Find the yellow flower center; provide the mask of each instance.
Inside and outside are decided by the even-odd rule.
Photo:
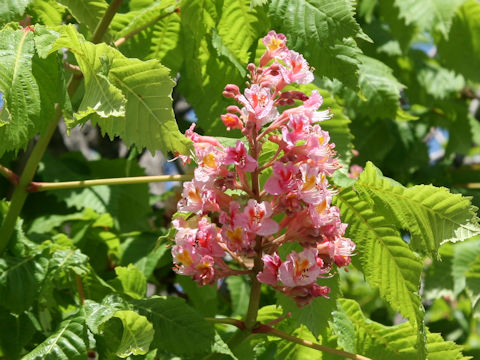
[[[207,166],[211,168],[217,168],[217,166],[214,155],[213,153],[209,153],[209,154],[203,157],[203,163]]]
[[[240,227],[236,227],[233,231],[228,229],[226,233],[231,242],[237,244],[241,244],[242,240],[242,230]]]
[[[193,261],[191,256],[189,252],[186,250],[185,250],[177,255],[177,259],[185,266],[189,266],[191,265]]]
[[[276,38],[272,38],[269,44],[267,45],[268,51],[274,51],[283,46],[283,41],[280,40]]]

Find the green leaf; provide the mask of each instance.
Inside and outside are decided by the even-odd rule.
[[[262,6],[269,2],[269,0],[251,0],[251,8],[253,8],[258,6]]]
[[[85,94],[79,107],[75,114],[75,120],[74,124],[81,123],[89,120],[91,115],[96,113],[100,117],[106,118],[110,116],[120,116],[125,115],[125,109],[126,99],[122,91],[113,85],[108,78],[108,73],[110,69],[113,58],[118,52],[104,43],[95,45],[85,40],[77,31],[73,25],[69,25],[55,28],[62,35],[52,47],[51,52],[63,48],[69,48],[74,55],[83,74],[85,86]]]
[[[35,328],[30,315],[26,313],[24,313],[17,315],[12,314],[0,307],[0,335],[0,352],[9,359],[19,359],[23,349],[30,341],[35,332]]]
[[[103,324],[113,317],[117,311],[125,309],[125,305],[123,302],[118,296],[114,295],[109,295],[103,299],[101,303],[98,303],[94,301],[87,299],[84,304],[84,309],[86,316],[86,323],[90,330],[94,334],[101,334],[100,326]]]
[[[214,342],[214,333],[213,326],[207,322],[195,311],[184,303],[183,299],[171,297],[159,297],[155,296],[147,299],[131,301],[134,307],[152,323],[155,331],[155,335],[151,347],[161,349],[179,355],[189,355],[205,353],[209,352]]]
[[[399,105],[400,92],[403,86],[393,75],[393,70],[382,62],[374,58],[362,55],[357,56],[361,62],[359,66],[359,79],[360,95],[346,87],[341,88],[339,95],[346,100],[347,107],[353,109],[357,112],[369,117],[374,118],[378,117],[383,118],[387,117],[394,118],[397,112]]]
[[[175,76],[182,66],[183,60],[183,53],[179,42],[180,32],[180,17],[178,13],[174,11],[174,7],[178,5],[177,1],[172,0],[168,1],[156,1],[135,11],[123,14],[117,14],[112,22],[112,29],[117,31],[114,37],[119,38],[140,27],[153,22],[155,23],[131,38],[121,46],[122,53],[129,57],[156,59],[171,70],[171,75]],[[132,8],[131,2],[129,7]]]
[[[122,310],[116,312],[113,317],[121,320],[123,327],[123,332],[118,347],[115,352],[120,358],[125,358],[131,355],[143,355],[147,353],[154,336],[154,332],[152,324],[144,316],[140,315],[133,311],[129,310]]]
[[[473,262],[471,262],[468,270],[465,275],[466,279],[466,287],[468,290],[468,292],[472,299],[472,308],[475,308],[477,304],[480,297],[480,254],[476,256]]]
[[[453,289],[454,291],[454,295],[457,296],[465,289],[466,283],[466,275],[470,270],[471,265],[475,262],[475,260],[480,254],[480,242],[478,238],[476,238],[471,240],[456,244],[453,250],[453,258],[451,261],[451,276],[453,277],[454,283]]]
[[[359,63],[358,56],[361,52],[352,38],[365,36],[354,18],[354,9],[351,1],[343,0],[333,2],[326,0],[272,0],[269,5],[269,16],[272,20],[273,28],[287,35],[289,47],[302,53],[317,70],[316,74],[338,79],[347,85],[353,88],[357,85],[357,72]]]
[[[218,298],[218,290],[216,285],[210,285],[200,286],[188,276],[177,276],[176,280],[181,287],[183,291],[188,295],[188,298],[194,308],[199,312],[207,316],[214,316],[217,314]],[[230,277],[226,280],[230,279]]]
[[[338,317],[338,311],[335,315],[338,321],[344,323],[344,328],[355,328],[354,332],[349,331],[348,335],[355,338],[356,353],[363,355],[376,360],[393,360],[416,359],[419,355],[416,346],[416,331],[409,322],[393,326],[385,326],[365,318],[358,304],[354,300],[342,299],[338,301],[343,314],[342,318]],[[469,359],[461,354],[462,347],[452,342],[443,340],[440,334],[436,334],[427,332],[427,343],[428,359],[435,360],[454,360]]]
[[[61,4],[68,8],[69,11],[78,22],[85,25],[89,31],[93,34],[97,26],[103,17],[108,7],[107,1],[102,0],[56,0]]]
[[[460,75],[458,75],[454,72],[441,67],[438,63],[432,60],[424,62],[424,67],[421,67],[417,73],[418,82],[423,86],[428,94],[439,100],[443,100],[464,88],[465,84],[464,78]]]
[[[470,79],[474,81],[480,81],[480,69],[477,65],[480,61],[480,4],[474,0],[469,0],[460,7],[456,13],[448,36],[448,40],[442,38],[438,43],[438,54],[445,65],[458,73],[462,74],[466,79]],[[449,1],[443,1],[440,3],[450,3]],[[451,3],[455,4],[457,2],[453,1]]]
[[[19,20],[22,16],[27,6],[32,0],[4,0],[0,5],[0,24],[4,24],[11,21],[15,20]]]
[[[454,253],[460,245],[467,243],[467,242],[455,244],[449,243],[443,244],[439,249],[439,254],[442,258],[433,262],[425,269],[424,289],[424,293],[423,295],[425,299],[434,300],[446,296],[453,297],[453,288],[457,286],[457,282],[452,275],[452,270]],[[462,285],[465,286],[465,280]]]
[[[407,24],[414,24],[422,31],[426,30],[432,32],[436,30],[440,31],[444,37],[448,38],[449,31],[452,24],[452,19],[458,6],[462,4],[466,0],[424,0],[420,1],[414,0],[395,0],[395,3],[400,12],[400,16],[404,18]]]
[[[245,68],[253,53],[259,37],[264,35],[267,30],[266,17],[258,15],[261,9],[257,8],[250,10],[249,4],[246,0],[222,2],[222,7],[216,5],[211,1],[195,0],[182,3],[181,16],[181,39],[184,61],[179,86],[181,92],[192,106],[198,118],[198,127],[206,134],[220,136],[227,136],[227,132],[220,118],[226,107],[232,103],[230,99],[225,99],[221,94],[226,84],[231,83],[241,84],[246,80],[240,71],[240,65]],[[232,63],[232,59],[237,59],[240,64]],[[218,32],[219,37],[213,35]],[[216,93],[220,96],[211,96]],[[232,31],[233,25],[236,31]]]
[[[273,17],[275,21],[283,21],[283,27],[290,36],[289,40],[295,43],[308,40],[312,42],[320,44],[324,42],[329,42],[335,39],[340,40],[344,38],[357,36],[361,31],[360,27],[354,18],[354,8],[352,2],[345,0],[333,2],[326,0],[272,0],[269,5],[269,15]]]
[[[87,343],[88,341],[86,324],[83,316],[70,318],[62,322],[54,333],[50,335],[47,339],[40,344],[32,351],[22,358],[22,360],[84,360],[87,356]]]
[[[0,91],[3,95],[3,106],[0,112],[0,156],[6,151],[17,150],[26,146],[29,140],[39,132],[43,131],[52,119],[55,103],[62,103],[61,99],[64,93],[63,79],[59,76],[59,66],[58,57],[54,54],[45,59],[38,57],[35,53],[35,41],[37,37],[33,31],[14,30],[6,28],[0,32]]]
[[[74,54],[84,75],[85,81],[85,94],[71,126],[91,120],[99,124],[103,131],[111,137],[118,136],[129,146],[133,144],[140,150],[145,147],[152,152],[160,149],[166,154],[170,152],[188,153],[190,141],[180,134],[173,114],[171,92],[175,83],[169,76],[169,69],[165,68],[157,60],[144,61],[126,58],[118,51],[104,44],[95,45],[84,40],[72,26],[60,28],[62,36],[56,43],[54,48],[69,47]]]
[[[114,59],[109,74],[109,78],[115,86],[122,90],[127,100],[125,118],[115,119],[103,119],[98,121],[103,131],[109,134],[111,138],[119,135],[128,146],[135,144],[139,150],[145,147],[153,153],[157,150],[161,150],[165,154],[177,152],[187,154],[190,146],[190,141],[179,133],[173,112],[171,93],[175,83],[169,76],[170,71],[155,60],[144,62],[136,59],[118,58]]]
[[[419,295],[420,279],[422,268],[422,261],[409,248],[406,242],[401,239],[399,232],[392,228],[390,223],[378,212],[373,212],[369,204],[358,197],[356,193],[350,189],[345,189],[336,196],[335,201],[342,215],[342,221],[349,224],[347,231],[349,237],[356,243],[361,269],[370,285],[379,289],[381,297],[388,301],[393,308],[398,311],[405,317],[420,326],[423,318],[423,309]]]
[[[48,270],[48,258],[43,254],[37,254],[25,258],[17,257],[12,257],[7,255],[0,259],[0,304],[11,311],[19,314],[30,307],[37,299],[40,290]]]
[[[338,276],[332,277],[334,278],[320,280],[320,285],[330,287],[330,292],[328,298],[320,297],[316,298],[307,306],[300,308],[296,305],[294,301],[280,293],[278,295],[279,304],[281,305],[284,311],[284,314],[291,312],[292,319],[299,325],[304,324],[312,333],[317,338],[328,325],[328,321],[331,321],[332,313],[336,308],[336,299],[341,296],[339,285],[339,280]]]
[[[122,292],[130,296],[135,299],[140,299],[144,297],[146,293],[146,281],[145,277],[141,271],[133,264],[129,264],[128,267],[124,267],[120,266],[115,267],[115,273],[118,275],[114,282],[114,286],[118,288]]]
[[[232,276],[226,278],[226,282],[228,286],[232,303],[232,307],[233,311],[231,316],[245,316],[247,312],[249,302],[250,288],[250,284],[244,277],[240,276]]]
[[[215,341],[213,345],[212,346],[211,352],[214,353],[223,354],[227,355],[234,360],[238,360],[229,347],[223,340],[220,335],[216,332],[215,335]]]
[[[423,254],[428,253],[435,257],[439,246],[443,242],[451,241],[452,242],[461,241],[480,234],[480,230],[475,213],[476,208],[472,206],[470,200],[458,194],[451,194],[446,188],[438,188],[431,185],[422,185],[406,188],[390,179],[385,177],[381,173],[370,161],[354,186],[360,195],[368,201],[375,204],[377,211],[394,221],[400,229],[406,229],[410,232],[411,238],[410,244],[413,249]]]
[[[243,78],[246,74],[246,66],[250,60],[251,52],[250,48],[256,43],[259,37],[264,35],[269,30],[265,23],[266,17],[260,9],[253,9],[249,0],[238,0],[236,1],[227,1],[223,3],[223,7],[221,11],[221,16],[216,26],[218,33],[217,35],[215,28],[212,31],[213,41],[212,41],[214,48],[218,51],[220,55],[227,56],[231,61],[234,57],[240,61],[237,65],[235,60],[232,62],[238,69]]]
[[[33,17],[33,23],[40,23],[51,26],[56,26],[61,24],[65,8],[53,0],[33,0],[33,3],[30,5],[28,13]]]
[[[211,41],[212,45],[217,52],[218,56],[222,57],[222,56],[229,60],[235,67],[244,78],[247,72],[245,68],[242,63],[241,63],[224,43],[221,37],[215,29],[212,29],[212,39]]]
[[[143,234],[134,235],[123,240],[121,244],[123,250],[120,261],[120,265],[125,266],[131,263],[135,265],[142,272],[147,280],[156,268],[158,261],[165,256],[169,256],[169,250],[164,243],[163,245],[156,246],[156,241],[158,237],[158,234],[150,234],[147,233]]]

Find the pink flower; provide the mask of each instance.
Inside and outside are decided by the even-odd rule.
[[[349,174],[348,172],[347,176],[354,179],[358,179],[358,178],[363,171],[364,170],[363,167],[360,166],[356,164],[352,165],[350,168]]]
[[[240,95],[236,97],[237,101],[246,107],[242,110],[247,117],[253,116],[255,120],[258,129],[262,127],[265,124],[272,121],[278,114],[276,107],[274,107],[274,100],[270,89],[265,87],[261,87],[255,84],[245,90],[245,95]]]
[[[266,236],[271,235],[279,231],[279,227],[277,222],[270,218],[272,211],[270,203],[265,201],[259,204],[255,199],[250,199],[247,205],[244,210],[244,214],[246,215],[247,223],[247,230],[262,236]]]
[[[269,255],[263,255],[262,259],[264,263],[264,267],[263,271],[257,274],[257,279],[261,282],[271,285],[276,285],[278,282],[278,270],[282,262],[280,258],[276,252],[273,256]]]
[[[290,50],[287,55],[283,58],[286,68],[282,68],[281,72],[283,80],[286,84],[294,83],[303,84],[307,84],[313,81],[314,77],[311,71],[307,62],[302,55],[292,50]]]
[[[308,136],[311,123],[309,118],[303,114],[299,113],[299,114],[289,114],[289,120],[287,124],[288,128],[284,126],[282,129],[282,136],[284,141],[291,147],[295,146],[298,140],[304,140]],[[288,129],[293,130],[288,132]]]
[[[297,175],[299,171],[298,167],[291,163],[284,164],[278,161],[273,164],[273,175],[269,178],[267,180],[265,184],[265,191],[270,194],[277,195],[296,190],[300,183]]]
[[[318,277],[323,272],[317,263],[317,249],[307,248],[300,253],[293,252],[288,255],[286,261],[281,264],[278,271],[278,276],[281,282],[285,285],[291,287],[306,285],[314,283]]]
[[[214,282],[215,276],[215,270],[214,266],[215,262],[211,256],[202,256],[196,252],[191,244],[185,244],[183,245],[177,245],[172,248],[172,254],[175,266],[174,269],[178,274],[193,276],[193,279],[202,285]]]
[[[235,129],[243,129],[243,124],[242,122],[237,115],[229,113],[221,115],[221,117],[222,121],[228,130]]]
[[[272,58],[277,57],[282,57],[288,49],[286,47],[286,38],[284,34],[278,34],[272,30],[265,36],[262,40],[267,49],[265,53],[261,58],[259,63],[260,67],[265,66]]]
[[[184,132],[186,137],[191,139],[194,143],[207,143],[220,147],[222,147],[219,141],[215,137],[207,136],[203,136],[196,133],[194,131],[196,124],[192,124],[190,128]]]
[[[257,166],[257,161],[250,156],[243,142],[238,140],[235,148],[231,147],[227,148],[227,155],[225,160],[225,164],[233,164],[237,165],[240,170],[244,171],[251,172],[255,170]]]
[[[339,237],[334,242],[334,261],[338,267],[343,267],[347,265],[351,262],[351,257],[355,249],[355,243],[351,239],[347,238]]]
[[[182,194],[182,198],[178,204],[178,211],[183,212],[192,212],[198,214],[202,214],[209,211],[219,211],[219,205],[216,198],[215,191],[208,188],[205,184],[194,179],[193,181],[184,183],[184,188]]]
[[[284,288],[282,292],[292,298],[296,303],[298,307],[301,307],[309,305],[311,301],[320,296],[325,297],[329,294],[330,290],[327,286],[321,286],[315,283],[313,283],[306,286],[299,286],[292,288]]]
[[[319,173],[319,168],[305,163],[299,166],[302,177],[302,185],[299,189],[299,197],[304,201],[309,204],[319,204],[325,201],[331,202],[331,195],[328,189],[328,182],[324,174]]]

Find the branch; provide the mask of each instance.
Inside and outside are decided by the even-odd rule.
[[[5,167],[0,164],[0,174],[5,177],[8,181],[15,185],[18,185],[19,181],[19,176],[11,170]]]
[[[155,182],[178,181],[188,181],[192,179],[192,175],[162,175],[158,176],[142,176],[136,177],[114,178],[101,179],[60,182],[33,182],[26,188],[29,193],[51,190],[66,189],[81,188],[104,185],[114,185],[137,184]]]
[[[236,326],[238,328],[242,330],[245,330],[245,323],[242,321],[237,319],[229,318],[216,318],[206,317],[205,320],[212,323],[224,324]]]
[[[64,68],[69,71],[76,75],[83,76],[83,74],[79,66],[71,64],[67,62],[64,62]]]
[[[93,44],[98,44],[102,39],[106,32],[113,18],[122,4],[123,0],[113,0],[110,4],[105,13],[103,17],[97,26],[93,35],[92,40]]]
[[[298,344],[304,346],[317,350],[335,355],[341,356],[345,358],[357,360],[373,360],[369,358],[361,355],[350,353],[345,351],[339,350],[322,345],[314,343],[310,341],[299,338],[289,334],[283,332],[277,329],[271,327],[267,325],[262,324],[254,331],[257,333],[264,333],[278,337]]]
[[[161,14],[156,17],[149,22],[132,31],[124,36],[118,39],[113,44],[117,47],[121,46],[124,43],[129,39],[134,36],[140,32],[153,25],[164,18],[174,13],[179,13],[181,9],[177,8],[173,10],[175,11],[169,12],[170,13]]]
[[[274,336],[317,350],[350,359],[359,360],[372,360],[372,359],[364,356],[347,352],[311,342],[291,335],[265,324],[257,323],[251,332],[254,333],[263,333]],[[245,330],[246,328],[244,322],[233,318],[210,318],[208,317],[204,320],[215,323],[231,325],[235,326],[241,330]],[[278,319],[275,321],[282,320],[287,316]]]

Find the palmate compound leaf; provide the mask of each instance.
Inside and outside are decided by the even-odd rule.
[[[415,359],[417,355],[416,342],[416,331],[409,322],[393,326],[385,326],[370,320],[365,317],[362,312],[359,305],[354,300],[344,299],[339,299],[339,311],[334,314],[334,317],[337,322],[337,329],[340,325],[346,332],[341,335],[354,338],[354,352],[371,358],[377,360],[396,360]],[[469,358],[462,355],[462,347],[452,342],[443,340],[440,334],[436,334],[427,332],[426,337],[426,344],[429,360],[460,360]]]
[[[148,320],[152,323],[155,333],[151,348],[157,348],[178,355],[184,355],[205,354],[209,352],[214,342],[215,334],[213,326],[205,320],[199,314],[186,304],[184,300],[176,297],[162,297],[155,296],[141,300],[134,300],[130,302],[140,314],[146,316]]]
[[[470,199],[457,194],[452,194],[445,188],[440,188],[429,185],[418,185],[410,188],[406,188],[392,180],[383,176],[380,171],[369,161],[354,188],[364,200],[375,205],[376,212],[385,216],[399,228],[408,230],[411,236],[410,245],[414,250],[422,254],[437,255],[437,250],[441,243],[448,241],[452,242],[461,241],[480,234],[480,227],[475,213],[477,209],[471,205]]]
[[[342,215],[342,221],[348,224],[347,235],[356,243],[357,253],[362,271],[370,285],[379,289],[380,295],[397,311],[412,322],[420,330],[419,342],[422,342],[423,321],[424,311],[419,294],[422,261],[408,246],[402,239],[399,234],[381,214],[373,212],[371,206],[363,200],[351,189],[345,189],[335,196],[335,203],[339,208]]]
[[[6,151],[19,149],[25,147],[30,139],[46,128],[53,115],[55,103],[63,103],[64,91],[64,81],[60,74],[58,57],[55,53],[47,57],[40,45],[46,45],[44,40],[53,41],[55,36],[48,38],[47,31],[40,27],[36,27],[35,31],[15,30],[9,27],[0,31],[0,93],[2,93],[3,103],[0,114],[0,156]]]
[[[56,331],[40,344],[32,351],[23,357],[22,360],[83,360],[87,358],[87,344],[88,340],[87,329],[84,315],[78,315],[65,320],[59,325]]]
[[[118,51],[104,44],[95,45],[86,41],[76,30],[73,26],[63,26],[55,29],[63,35],[56,41],[52,50],[68,46],[74,54],[85,77],[85,94],[77,112],[74,116],[74,122],[68,125],[84,124],[88,119],[99,124],[103,132],[107,132],[110,137],[119,136],[129,146],[133,144],[139,149],[146,148],[153,152],[159,149],[165,153],[172,152],[188,153],[190,141],[180,134],[173,114],[171,92],[175,84],[169,75],[169,70],[163,66],[156,60],[144,61],[126,58]]]

